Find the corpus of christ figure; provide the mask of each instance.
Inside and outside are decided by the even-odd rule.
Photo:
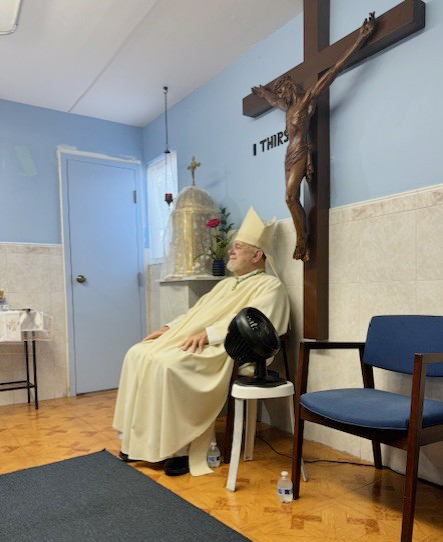
[[[346,66],[353,54],[360,49],[373,32],[375,27],[374,11],[364,21],[360,29],[357,40],[329,70],[325,72],[313,86],[306,91],[288,75],[284,76],[277,80],[272,91],[260,85],[252,88],[252,92],[264,98],[269,104],[286,112],[286,129],[289,140],[285,160],[286,202],[291,214],[295,227],[297,240],[293,258],[305,261],[309,260],[308,236],[305,211],[300,202],[300,189],[303,178],[310,182],[314,173],[311,154],[312,146],[310,142],[309,131],[310,120],[315,111],[317,100],[322,91],[326,89]]]

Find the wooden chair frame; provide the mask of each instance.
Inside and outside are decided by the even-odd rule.
[[[402,523],[401,542],[411,542],[415,509],[418,467],[420,447],[443,440],[443,425],[432,426],[427,428],[422,428],[422,419],[426,374],[426,365],[430,363],[443,362],[443,353],[415,353],[412,377],[411,402],[408,430],[387,430],[365,428],[334,421],[309,411],[301,405],[300,398],[307,390],[307,386],[310,356],[311,350],[348,349],[358,349],[359,353],[364,387],[369,388],[374,388],[373,367],[364,363],[363,358],[365,343],[361,342],[301,342],[296,381],[295,406],[294,447],[292,473],[294,489],[294,499],[298,499],[300,495],[300,477],[303,441],[304,422],[309,421],[349,433],[372,441],[375,468],[383,469],[380,442],[407,451]]]

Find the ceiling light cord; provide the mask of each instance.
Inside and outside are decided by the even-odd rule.
[[[164,86],[163,88],[164,92],[164,104],[165,116],[164,114],[165,120],[165,148],[164,152],[165,154],[169,154],[170,153],[168,141],[168,120],[167,113],[168,109],[167,102],[168,87]]]

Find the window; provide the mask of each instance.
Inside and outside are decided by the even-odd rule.
[[[170,211],[169,207],[164,200],[165,193],[172,193],[175,197],[177,194],[177,158],[175,150],[167,154],[163,154],[148,164],[147,171],[147,185],[148,217],[150,248],[150,263],[160,263],[163,259],[165,250],[164,243],[165,233],[166,233]]]

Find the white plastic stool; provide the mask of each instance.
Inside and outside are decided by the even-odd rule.
[[[261,387],[249,385],[240,385],[234,382],[231,390],[231,394],[235,399],[235,410],[233,439],[229,472],[226,487],[230,491],[235,491],[240,456],[243,427],[243,423],[244,401],[247,401],[244,460],[252,460],[256,428],[257,400],[274,398],[287,397],[289,405],[291,422],[291,426],[294,427],[294,408],[292,396],[294,395],[294,387],[292,383],[288,381],[276,387]],[[302,459],[301,470],[305,483],[307,480]]]

